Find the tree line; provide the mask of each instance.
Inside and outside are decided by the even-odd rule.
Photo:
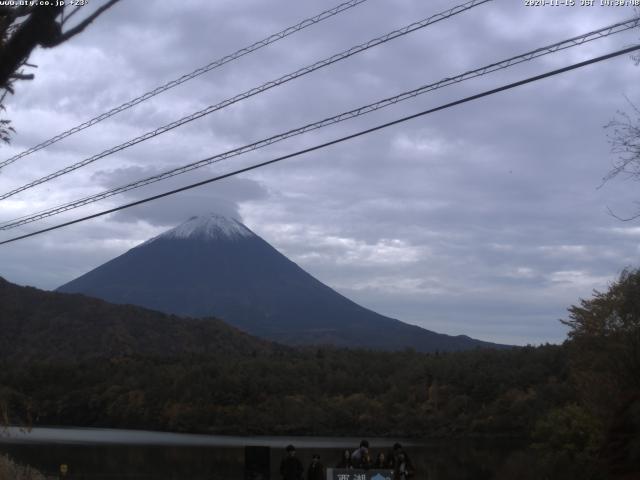
[[[204,348],[194,337],[176,329],[171,339],[186,338],[181,352],[163,354],[156,350],[135,355],[128,346],[131,336],[121,323],[104,323],[97,313],[105,302],[91,301],[81,308],[101,328],[118,332],[99,337],[97,345],[109,345],[103,353],[81,359],[66,355],[33,356],[33,346],[4,356],[0,361],[0,414],[4,423],[130,428],[221,434],[391,436],[424,438],[448,438],[478,436],[497,436],[525,440],[550,472],[563,472],[564,478],[634,478],[640,459],[640,271],[627,271],[605,292],[599,292],[569,309],[567,341],[560,345],[529,346],[504,350],[479,349],[461,352],[420,353],[412,350],[389,352],[318,347],[294,349],[254,340],[223,325],[210,330],[206,323],[194,322],[210,342],[224,343],[227,348]],[[16,301],[2,304],[18,317],[29,309]],[[59,308],[51,295],[39,310],[38,323],[47,317],[43,307]],[[191,322],[168,318],[166,328],[174,329]],[[160,329],[162,318],[147,319]],[[127,316],[140,311],[126,306]],[[18,323],[6,324],[7,329],[19,329]],[[31,289],[28,298],[33,302],[37,291]],[[114,334],[126,348],[113,340]]]

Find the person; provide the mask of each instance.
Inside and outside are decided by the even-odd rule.
[[[394,480],[407,480],[414,475],[414,469],[409,458],[404,451],[400,451],[396,458],[396,464],[394,467]]]
[[[304,467],[301,462],[296,456],[296,451],[294,445],[288,445],[286,448],[286,456],[282,460],[280,466],[280,472],[283,480],[303,480]]]
[[[345,449],[343,453],[342,457],[340,461],[336,466],[336,468],[341,469],[350,469],[352,468],[351,457],[351,453],[349,449]]]
[[[369,446],[369,442],[366,440],[362,440],[360,443],[360,447],[351,454],[351,461],[353,468],[358,469],[369,469],[371,465],[371,459],[368,452]]]
[[[379,469],[386,469],[388,466],[388,461],[384,453],[383,452],[379,452],[377,456],[374,464],[374,468]]]
[[[313,454],[312,461],[308,468],[307,473],[307,480],[325,480],[325,474],[324,467],[320,461],[320,456],[317,454]]]
[[[395,443],[393,446],[393,450],[388,453],[387,460],[387,467],[393,469],[394,469],[397,461],[397,458],[400,453],[404,453],[406,459],[408,456],[400,443]]]

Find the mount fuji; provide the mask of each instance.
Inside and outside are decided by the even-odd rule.
[[[131,304],[181,316],[200,317],[215,316],[253,335],[292,345],[322,344],[345,347],[393,350],[413,348],[419,351],[451,351],[482,347],[502,347],[463,336],[451,336],[437,333],[387,317],[358,305],[313,277],[283,255],[236,219],[213,214],[194,218],[151,239],[59,288],[60,292],[79,293],[119,304]]]

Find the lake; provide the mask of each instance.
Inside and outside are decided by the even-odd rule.
[[[279,479],[278,469],[286,444],[296,445],[298,456],[306,467],[317,452],[326,467],[335,467],[344,448],[354,449],[358,447],[361,438],[301,437],[247,437],[200,435],[124,430],[83,428],[34,428],[29,433],[11,427],[0,433],[0,452],[9,454],[17,463],[28,464],[50,475],[57,473],[60,463],[69,465],[70,479],[99,480],[134,479],[181,480],[244,480],[245,446],[270,447],[271,480]],[[387,452],[396,441],[402,443],[416,467],[415,480],[459,480],[471,478],[475,480],[508,478],[513,460],[519,454],[517,444],[511,441],[484,440],[415,442],[401,439],[369,438],[373,457],[380,451]]]

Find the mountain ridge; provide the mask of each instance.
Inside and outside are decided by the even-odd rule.
[[[327,344],[342,347],[394,350],[412,348],[421,351],[450,351],[481,347],[501,348],[500,345],[479,341],[466,336],[451,336],[437,333],[384,316],[357,304],[316,279],[282,254],[237,220],[217,215],[193,217],[182,224],[151,239],[57,289],[61,292],[79,293],[100,298],[113,303],[138,305],[171,314],[194,317],[215,316],[252,335],[291,345]]]
[[[255,352],[268,352],[287,348],[268,341],[255,338],[215,318],[195,319],[178,317],[132,305],[114,305],[99,299],[82,295],[52,292],[15,285],[0,277],[0,328],[3,333],[0,337],[0,359],[43,362],[51,360],[82,361],[93,358],[114,358],[138,355],[169,357],[187,355],[249,355]]]

